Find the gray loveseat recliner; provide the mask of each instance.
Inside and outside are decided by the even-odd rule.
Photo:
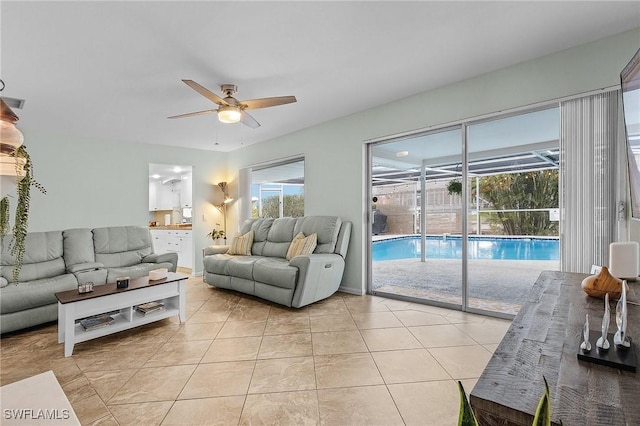
[[[149,230],[145,227],[127,226],[89,229],[72,229],[63,231],[35,232],[27,234],[22,268],[17,281],[13,281],[13,266],[16,260],[10,253],[8,237],[3,241],[0,264],[0,334],[57,320],[57,301],[55,293],[76,288],[79,283],[93,282],[95,284],[114,282],[116,277],[125,276],[135,278],[147,275],[151,269],[166,268],[175,273],[177,265],[177,253],[154,254]]]
[[[329,297],[338,290],[344,270],[351,230],[351,223],[334,216],[308,216],[299,218],[285,218],[271,219],[263,218],[247,220],[241,227],[240,235],[254,230],[254,238],[250,256],[215,253],[221,250],[219,246],[211,246],[204,249],[204,281],[212,286],[234,290],[249,294],[290,307],[298,308]],[[306,236],[317,233],[317,245],[312,254],[293,257],[291,260],[286,260],[287,251],[292,240],[300,231]]]

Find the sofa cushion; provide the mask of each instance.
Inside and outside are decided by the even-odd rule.
[[[23,264],[18,279],[19,282],[23,282],[59,276],[66,273],[64,259],[62,258],[63,252],[63,239],[61,231],[51,231],[49,232],[36,232],[28,233],[25,239],[25,251],[23,259]],[[0,260],[2,266],[0,274],[10,282],[13,282],[13,266],[15,262],[15,258],[11,253],[11,238],[5,238],[2,244],[2,248]]]
[[[290,266],[288,261],[282,258],[264,257],[256,261],[253,268],[253,276],[255,281],[283,288],[294,289],[297,281],[298,271],[296,267]]]
[[[57,276],[42,279],[32,280],[30,282],[15,284],[10,284],[0,289],[0,311],[4,314],[20,311],[58,303],[54,293],[68,290],[77,289],[77,280],[73,274],[64,274],[64,272]]]
[[[215,274],[220,275],[229,275],[227,266],[229,261],[235,257],[233,255],[225,254],[216,254],[214,255],[205,256],[203,260],[204,266],[205,271]]]
[[[274,221],[272,218],[259,218],[257,219],[248,219],[241,228],[240,232],[244,233],[250,230],[254,230],[254,238],[252,248],[252,255],[261,255],[267,240],[268,233]]]
[[[296,256],[303,255],[308,255],[312,254],[317,245],[317,234],[312,234],[306,237],[305,237],[303,233],[298,233],[294,238],[291,243],[287,252],[286,256],[286,260],[289,260]]]
[[[279,257],[284,259],[290,244],[294,236],[294,229],[298,218],[279,218],[274,220],[269,231],[265,245],[262,251],[262,256],[273,257]]]
[[[150,233],[147,228],[134,226],[127,226],[123,227],[114,227],[96,228],[92,230],[96,261],[102,263],[108,268],[132,266],[140,263],[143,257],[153,252]]]
[[[95,258],[93,240],[93,235],[90,229],[83,228],[64,230],[63,234],[64,259],[68,270],[75,265],[95,262]]]
[[[252,229],[246,233],[241,235],[234,236],[227,254],[234,255],[244,255],[248,256],[251,255],[251,250],[253,242],[254,235],[254,231]]]
[[[313,233],[317,233],[317,246],[314,253],[334,253],[342,221],[339,217],[333,216],[308,216],[299,218],[298,219],[295,228],[295,234],[301,232],[305,235],[309,235]]]
[[[254,264],[262,257],[256,256],[236,256],[229,260],[230,261],[226,264],[227,272],[230,276],[241,278],[249,280],[253,280],[253,274]]]

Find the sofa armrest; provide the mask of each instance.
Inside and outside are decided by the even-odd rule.
[[[1,276],[0,277],[0,288],[4,288],[5,287],[9,284],[7,279]]]
[[[67,268],[67,271],[74,274],[78,272],[99,269],[104,268],[104,264],[97,262],[90,262],[86,263],[82,263],[74,265],[71,266]]]
[[[339,288],[344,270],[345,262],[341,255],[335,254],[312,254],[304,256],[297,256],[291,259],[289,264],[298,268],[299,272],[298,280],[292,301],[292,307],[298,308],[328,297],[335,293]]]
[[[171,272],[176,272],[178,259],[178,254],[174,252],[168,252],[166,253],[162,253],[160,254],[154,253],[144,256],[141,260],[142,263],[171,263],[174,268],[169,268]]]
[[[213,245],[203,248],[203,256],[218,254],[222,254],[226,253],[229,249],[230,245]]]

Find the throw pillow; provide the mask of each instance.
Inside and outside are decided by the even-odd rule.
[[[252,230],[244,234],[234,236],[233,240],[227,253],[233,255],[251,255],[251,250],[253,242],[254,236],[254,231]]]
[[[317,235],[318,234],[314,233],[306,237],[305,237],[302,231],[295,236],[290,245],[286,255],[286,259],[290,260],[294,257],[300,255],[307,255],[312,254],[317,245]]]

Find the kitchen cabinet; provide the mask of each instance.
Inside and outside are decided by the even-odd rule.
[[[163,185],[161,182],[157,181],[149,183],[149,211],[169,210],[173,210],[173,203],[177,200],[174,200],[175,195],[171,185]],[[179,192],[178,195],[178,199],[176,205],[179,205]]]
[[[192,174],[190,173],[187,175],[183,176],[181,181],[180,196],[181,207],[185,208],[186,207],[193,207],[192,200]]]
[[[194,257],[193,252],[193,247],[192,230],[150,230],[154,246],[154,252],[159,253],[174,252],[178,254],[178,266],[186,268],[193,269],[193,261]]]

